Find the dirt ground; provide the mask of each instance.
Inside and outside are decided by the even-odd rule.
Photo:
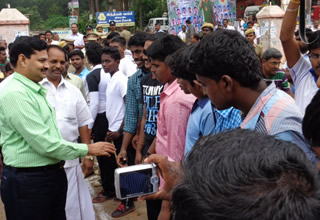
[[[117,207],[120,203],[119,201],[111,200],[110,200],[103,203],[97,204],[93,204],[95,210],[96,216],[96,220],[107,220],[112,219],[111,214]],[[137,201],[136,203],[135,201],[136,210],[133,212],[123,217],[116,219],[125,220],[147,220],[146,207],[146,203],[143,201]],[[91,196],[92,197],[94,197],[100,190],[101,192],[102,187],[94,187],[93,184],[100,177],[97,175],[92,175],[85,180],[87,180]],[[4,209],[1,199],[0,201],[0,220],[6,220],[5,215]]]

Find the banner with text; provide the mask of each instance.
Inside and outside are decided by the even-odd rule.
[[[109,22],[112,21],[116,22],[116,26],[118,27],[125,26],[135,26],[135,16],[134,11],[118,11],[116,12],[97,12],[96,14],[96,18],[97,24],[99,24],[105,27],[109,27]]]

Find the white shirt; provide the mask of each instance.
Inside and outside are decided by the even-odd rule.
[[[312,67],[309,61],[308,63],[303,56],[300,56],[300,58],[296,64],[290,69],[290,71],[294,85],[295,85],[295,100],[300,110],[303,115],[305,114],[305,110],[308,105],[318,90],[315,80],[313,76],[310,71]]]
[[[126,95],[127,89],[127,83],[128,79],[121,71],[117,71],[119,72],[114,73],[110,80],[109,79],[108,85],[106,91],[106,116],[108,120],[109,125],[108,129],[111,131],[117,131],[120,127],[124,118],[125,114],[125,104],[123,99]]]
[[[41,81],[42,86],[48,90],[46,98],[51,106],[55,109],[56,115],[57,124],[62,137],[65,140],[76,143],[79,135],[79,128],[87,125],[93,121],[89,110],[87,106],[86,102],[78,88],[66,81],[61,77],[61,82],[56,89],[55,85],[46,78]],[[64,167],[73,167],[79,165],[79,159],[67,160]]]
[[[126,49],[124,53],[124,55],[127,59],[128,57],[133,63],[134,61],[134,60],[132,56],[132,52],[130,50]]]
[[[178,37],[184,42],[186,42],[186,32],[181,31],[178,33]]]
[[[228,25],[227,27],[223,27],[225,28],[223,29],[234,30],[236,29],[232,26]]]
[[[314,32],[319,30],[319,26],[317,30],[312,24],[311,30]]]
[[[84,46],[83,35],[79,33],[75,34],[73,34],[73,33],[69,35],[65,38],[68,39],[74,40],[74,44],[75,48],[77,46]]]
[[[126,57],[125,57],[120,60],[119,69],[119,71],[123,73],[124,75],[128,77],[132,76],[136,71],[137,73],[137,66],[133,61]]]

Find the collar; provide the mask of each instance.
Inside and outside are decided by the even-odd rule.
[[[195,111],[198,107],[202,108],[206,105],[209,100],[209,98],[207,98],[200,100],[198,99],[196,100],[192,108],[192,111],[191,112]]]
[[[142,77],[148,74],[149,73],[151,72],[144,72],[142,68],[139,68],[137,72],[137,76],[140,77]]]
[[[99,65],[95,65],[92,69],[91,71],[92,71],[99,68],[102,69],[102,64],[97,64]]]
[[[66,82],[62,75],[61,76],[61,80],[57,88],[55,89],[57,89],[62,86],[63,86],[67,87],[66,83],[64,82]],[[52,84],[53,85],[52,81],[51,83],[47,78],[44,78],[40,83],[42,84],[40,85],[48,84]]]
[[[44,88],[38,83],[36,83],[24,76],[23,75],[16,72],[15,72],[13,76],[14,80],[15,79],[26,86],[30,89],[37,93],[42,92],[46,93],[47,92],[45,88]]]
[[[165,94],[168,96],[169,96],[174,93],[178,88],[179,90],[179,86],[177,82],[177,79],[175,79],[170,85],[167,83],[165,84],[163,92]]]
[[[212,104],[211,107],[212,105],[212,109],[216,116],[216,114],[217,114],[222,117],[225,118],[227,118],[228,117],[230,112],[234,109],[233,107],[227,108],[229,109],[219,110]]]
[[[85,66],[84,69],[80,72],[79,76],[81,76],[85,73],[89,71]],[[73,74],[76,74],[76,71],[74,71]]]
[[[317,78],[315,72],[313,68],[312,68],[309,70],[313,77],[316,83],[317,83]]]

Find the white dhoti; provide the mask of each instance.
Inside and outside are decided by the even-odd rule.
[[[68,181],[68,185],[66,205],[66,214],[67,220],[95,220],[95,213],[93,207],[92,201],[87,183],[84,178],[79,162],[78,165],[71,167],[65,167],[65,171],[67,176]],[[75,159],[78,160],[80,159]]]

